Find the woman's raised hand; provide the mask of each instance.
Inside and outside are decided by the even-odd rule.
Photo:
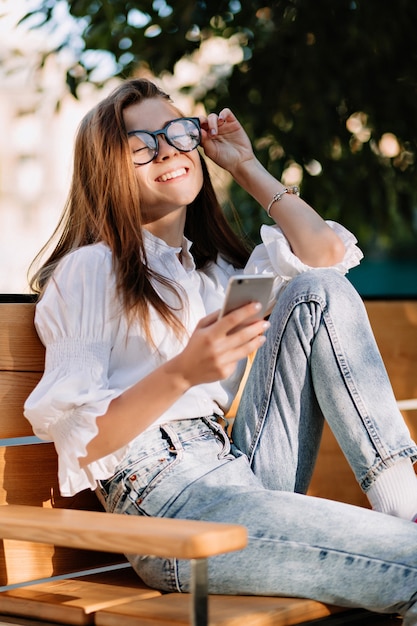
[[[251,143],[245,131],[230,109],[225,108],[218,114],[210,114],[206,117],[200,117],[202,136],[202,140],[201,144],[206,155],[218,165],[223,168],[229,171],[233,174],[233,170],[244,162],[249,161],[255,158]]]

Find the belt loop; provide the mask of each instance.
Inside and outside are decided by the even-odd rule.
[[[223,427],[215,419],[208,417],[203,417],[203,419],[209,427],[217,436],[223,443],[223,448],[222,452],[218,456],[219,460],[220,459],[224,458],[230,454],[231,448],[230,439],[227,433]]]
[[[169,449],[171,453],[177,454],[181,450],[182,446],[180,438],[178,434],[174,428],[168,423],[161,425],[161,430],[163,434],[165,434],[166,438],[169,443]]]

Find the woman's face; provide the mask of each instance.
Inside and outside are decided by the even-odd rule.
[[[203,174],[199,155],[196,149],[189,152],[183,152],[168,144],[164,135],[157,137],[159,148],[157,156],[151,162],[141,165],[135,165],[135,171],[141,190],[141,206],[144,222],[149,223],[159,220],[165,216],[181,209],[185,216],[185,207],[194,200],[202,188],[203,180]],[[164,128],[169,121],[181,117],[177,109],[169,102],[161,98],[151,98],[130,106],[124,110],[123,115],[127,133],[136,130],[154,131]],[[132,151],[132,162],[135,158],[138,141],[134,135],[128,138]]]

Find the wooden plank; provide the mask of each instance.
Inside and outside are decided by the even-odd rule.
[[[410,431],[411,436],[415,442],[417,440],[417,414],[416,410],[409,410],[411,411],[402,410],[401,412],[408,427]],[[417,473],[417,465],[414,466]]]
[[[307,599],[240,596],[218,596],[210,595],[209,600],[209,626],[269,626],[286,626],[326,617],[341,611],[342,609]],[[184,594],[167,594],[160,597],[147,600],[143,603],[136,601],[128,602],[121,605],[98,611],[95,617],[95,626],[171,626],[175,624],[179,626],[189,626],[189,615],[190,597]]]
[[[400,300],[398,301],[369,301],[365,303],[373,331],[388,372],[397,400],[417,398],[417,377],[416,373],[417,363],[417,300]]]
[[[55,500],[59,493],[57,474],[57,457],[53,444],[35,444],[24,446],[12,446],[0,449],[0,476],[1,480],[0,487],[0,504],[23,504],[42,507],[43,506],[51,507],[55,505]]]
[[[88,570],[92,570],[97,567],[106,567],[126,563],[126,559],[121,555],[110,554],[106,552],[79,550],[43,543],[34,543],[27,541],[0,540],[0,586],[14,585],[56,576],[67,575]]]
[[[367,498],[360,488],[349,465],[327,423],[324,424],[323,434],[319,454],[310,485],[308,491],[309,495],[316,496],[359,506],[366,508],[370,508],[369,503]]]
[[[25,401],[40,379],[43,374],[35,372],[20,372],[0,371],[0,439],[30,436],[33,435],[32,427],[23,414],[23,406]]]
[[[41,443],[31,445],[11,446],[0,449],[0,505],[11,504],[16,504],[54,508],[63,508],[100,511],[102,508],[94,492],[87,490],[81,492],[72,497],[63,497],[60,493],[58,483],[58,469],[56,452],[53,443]]]
[[[365,303],[372,327],[392,385],[397,400],[401,401],[406,400],[417,399],[417,300],[400,300],[396,301],[370,301]],[[417,415],[415,410],[409,409],[402,409],[402,414],[413,438],[417,441]]]
[[[0,506],[0,538],[32,541],[89,550],[105,550],[118,553],[132,553],[184,559],[203,558],[244,548],[247,542],[247,532],[244,526],[178,519],[154,518],[75,510],[53,509],[15,505]]]
[[[43,371],[44,365],[44,348],[38,337],[33,324],[34,312],[35,305],[30,303],[0,303],[0,370]]]
[[[161,596],[160,592],[146,586],[131,568],[86,576],[79,578],[46,582],[15,589],[0,594],[0,611],[4,615],[20,616],[78,626],[94,623],[94,613],[98,610],[102,610],[132,600],[143,601],[149,598]]]

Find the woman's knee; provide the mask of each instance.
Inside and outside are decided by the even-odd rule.
[[[284,290],[283,295],[291,304],[304,302],[315,301],[324,306],[334,298],[340,302],[346,300],[352,304],[356,303],[362,305],[362,300],[358,293],[350,282],[344,275],[337,271],[331,268],[317,270],[313,269],[302,273],[293,278],[288,284]]]
[[[345,276],[332,269],[323,269],[317,270],[313,269],[298,275],[291,280],[279,297],[270,317],[270,321],[282,333],[296,310],[300,313],[298,317],[302,316],[306,324],[309,319],[314,327],[324,312],[328,313],[335,319],[342,319],[346,316],[365,321],[367,317],[363,301],[355,289]],[[304,310],[305,315],[301,315]]]

